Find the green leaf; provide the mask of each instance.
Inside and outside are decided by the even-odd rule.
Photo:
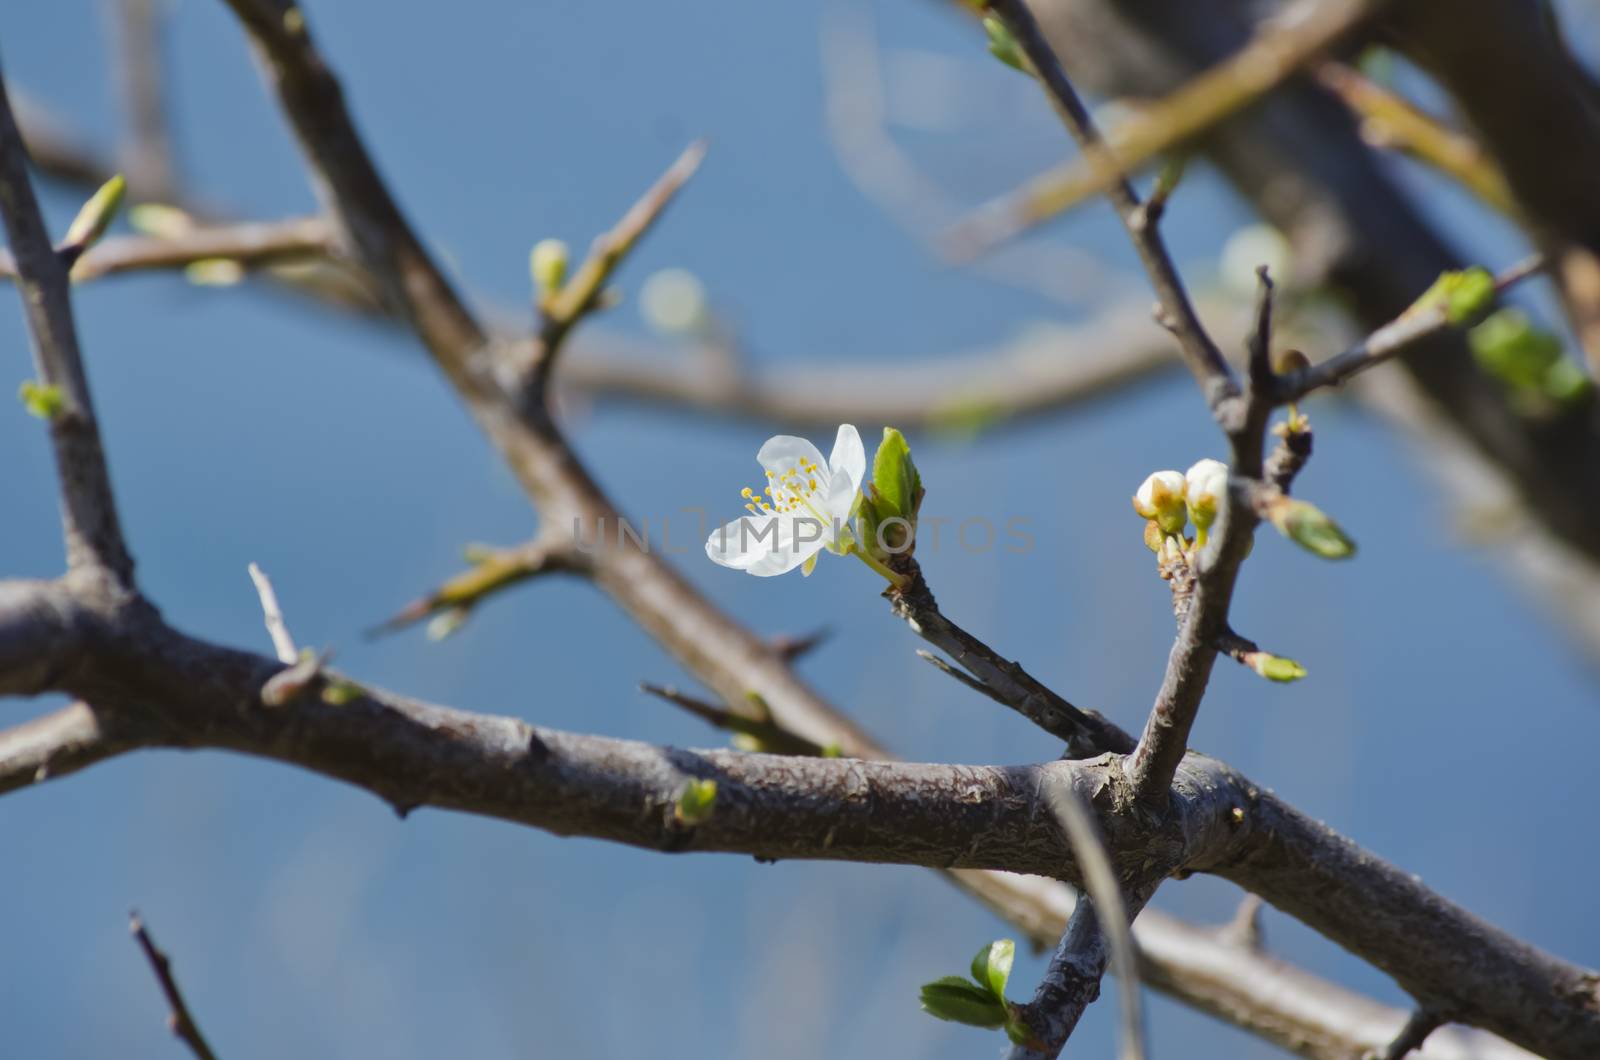
[[[1355,552],[1355,544],[1331,518],[1310,503],[1300,500],[1289,500],[1274,514],[1273,521],[1281,533],[1312,553],[1327,559],[1341,559],[1351,557]]]
[[[908,444],[902,434],[892,427],[885,427],[882,441],[874,458],[873,483],[876,493],[877,515],[880,520],[896,516],[914,523],[919,505],[922,491],[920,476],[912,459]]]
[[[71,248],[80,252],[91,246],[102,237],[114,219],[126,192],[126,181],[123,175],[116,174],[104,183],[80,209],[62,242],[63,248]]]
[[[921,1008],[939,1019],[990,1029],[1002,1027],[1008,1022],[1010,1015],[1008,1006],[997,1000],[983,987],[957,976],[950,976],[922,985],[920,992]]]
[[[40,419],[51,420],[62,410],[65,404],[65,396],[59,386],[39,383],[28,379],[19,386],[19,398],[28,413]]]
[[[987,989],[997,1000],[1004,1002],[1007,983],[1012,969],[1015,952],[1015,942],[1010,939],[1001,939],[993,942],[978,952],[972,960],[971,969],[973,978]]]
[[[717,793],[717,784],[714,779],[691,779],[687,781],[676,802],[674,816],[679,823],[692,826],[700,824],[712,817]]]
[[[1509,385],[1522,389],[1541,389],[1550,370],[1562,360],[1562,344],[1555,336],[1535,326],[1526,313],[1513,309],[1506,309],[1494,314],[1470,331],[1468,338],[1475,360],[1483,369]]]

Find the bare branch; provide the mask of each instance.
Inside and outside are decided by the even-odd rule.
[[[540,301],[541,323],[536,357],[531,367],[530,387],[542,389],[569,333],[588,314],[594,310],[612,274],[698,169],[706,151],[706,141],[698,140],[688,146],[647,192],[629,209],[613,228],[596,238],[587,258],[572,277]]]
[[[279,661],[292,666],[300,661],[299,653],[285,621],[272,583],[258,565],[252,562],[248,566],[248,573],[257,591],[262,607],[265,624]]]
[[[1464,186],[1486,204],[1509,216],[1515,216],[1516,208],[1503,172],[1476,140],[1452,128],[1346,64],[1331,61],[1317,64],[1314,71],[1317,82],[1339,97],[1362,121],[1362,136],[1367,142],[1408,155],[1432,166]]]
[[[1154,288],[1164,316],[1169,320],[1188,366],[1200,384],[1209,406],[1215,410],[1227,399],[1237,394],[1238,388],[1225,359],[1205,331],[1190,302],[1159,232],[1143,213],[1138,195],[1125,177],[1118,175],[1107,184],[1107,194],[1119,214]],[[989,9],[1004,23],[1018,43],[1035,77],[1039,80],[1058,115],[1086,154],[1103,149],[1103,142],[1093,122],[1023,0],[990,0]]]
[[[159,742],[150,732],[142,730],[126,717],[102,715],[86,703],[76,702],[46,715],[0,731],[0,794],[69,775],[85,767],[140,747],[151,746]]]
[[[1060,1053],[1086,1008],[1098,998],[1109,954],[1107,939],[1093,902],[1087,894],[1081,894],[1034,997],[1025,1007],[1025,1022],[1034,1033],[1033,1039],[1010,1049],[1007,1060],[1054,1060]]]
[[[1391,1044],[1377,1060],[1403,1060],[1413,1052],[1421,1049],[1431,1034],[1443,1024],[1444,1020],[1437,1014],[1425,1008],[1419,1008],[1413,1014]]]
[[[1337,385],[1359,373],[1383,363],[1428,338],[1458,326],[1450,317],[1444,304],[1430,303],[1415,306],[1349,349],[1333,357],[1281,379],[1276,397],[1281,401],[1295,400],[1318,388]],[[1546,269],[1545,257],[1536,254],[1500,272],[1495,278],[1496,293],[1503,293],[1524,280]]]
[[[915,560],[906,554],[894,558],[898,567],[907,577],[905,584],[885,591],[894,611],[920,637],[949,655],[974,676],[976,689],[1021,714],[1043,730],[1068,743],[1072,757],[1086,758],[1109,751],[1123,753],[1133,749],[1132,737],[1096,711],[1081,710],[1031,676],[1017,663],[1004,659],[990,647],[944,617]]]
[[[1134,910],[1124,901],[1122,887],[1092,817],[1071,788],[1059,787],[1045,793],[1050,807],[1066,834],[1085,879],[1085,892],[1028,1010],[1028,1023],[1036,1032],[1036,1042],[1012,1050],[1012,1060],[1051,1060],[1060,1053],[1087,1004],[1095,1000],[1107,961],[1108,943],[1111,962],[1120,982],[1120,1060],[1143,1060],[1145,1049],[1137,954],[1129,923],[1153,891],[1151,886],[1132,896]]]
[[[169,1006],[168,1022],[172,1033],[180,1039],[199,1060],[215,1060],[215,1056],[196,1024],[173,975],[169,957],[155,945],[137,912],[130,914],[130,931],[148,961]]]
[[[120,156],[135,195],[145,199],[172,200],[177,188],[174,144],[168,119],[163,80],[163,53],[162,42],[164,17],[162,0],[112,0],[120,102],[124,110],[125,128]]]
[[[547,574],[587,571],[586,557],[569,541],[561,540],[559,533],[541,534],[522,546],[474,554],[472,568],[453,577],[423,597],[407,605],[399,612],[369,631],[375,635],[399,630],[431,616],[451,612],[463,615],[493,596],[527,580]]]
[[[671,687],[642,682],[639,687],[643,691],[681,708],[717,728],[751,738],[756,744],[752,749],[770,753],[809,756],[826,756],[830,749],[790,733],[769,718],[753,718],[723,708],[697,697],[687,695]]]
[[[200,262],[226,260],[247,268],[325,257],[331,252],[332,229],[322,218],[311,217],[272,222],[256,222],[222,225],[199,225],[173,236],[142,235],[106,238],[74,263],[69,277],[76,283],[125,272],[182,269]],[[14,277],[17,269],[8,254],[0,259],[0,276]]]
[[[489,339],[413,232],[363,146],[345,105],[339,84],[314,47],[303,8],[287,0],[227,0],[250,35],[316,177],[315,186],[349,253],[370,271],[389,310],[410,324],[455,383],[478,395],[495,388],[481,357]]]
[[[800,636],[784,634],[770,638],[770,643],[775,652],[787,662],[792,662],[809,654],[832,636],[832,630],[827,627],[821,627],[809,633]]]
[[[1174,93],[1142,109],[1138,115],[1110,133],[1107,144],[1084,149],[1083,157],[1033,179],[1024,187],[985,204],[947,234],[947,246],[963,259],[981,254],[1009,238],[1114,187],[1155,157],[1176,149],[1267,95],[1307,64],[1351,34],[1382,5],[1384,0],[1303,0],[1263,27],[1235,55],[1200,75]]]
[[[18,287],[23,303],[40,384],[60,395],[59,407],[49,419],[61,490],[68,564],[75,569],[97,569],[123,585],[132,584],[133,562],[125,545],[113,497],[111,481],[79,351],[70,300],[67,267],[51,243],[28,176],[26,151],[13,117],[3,81],[0,81],[0,211],[19,274]]]

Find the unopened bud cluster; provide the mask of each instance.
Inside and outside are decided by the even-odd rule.
[[[1155,472],[1147,477],[1132,499],[1135,512],[1146,520],[1145,543],[1164,560],[1174,553],[1205,546],[1210,529],[1216,522],[1228,482],[1228,465],[1213,459],[1203,459],[1195,464],[1185,473],[1169,470]],[[1184,537],[1185,528],[1192,522],[1195,528],[1195,537],[1191,540]]]

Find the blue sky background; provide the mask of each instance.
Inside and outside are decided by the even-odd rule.
[[[402,823],[374,797],[304,772],[220,753],[144,753],[0,800],[0,1013],[16,1056],[175,1057],[156,987],[124,929],[129,906],[142,910],[221,1056],[260,1056],[971,1056],[1001,1042],[918,1014],[916,984],[964,969],[971,952],[1008,928],[927,871],[658,855],[424,809]],[[440,7],[347,0],[309,4],[309,17],[394,188],[429,241],[485,304],[525,305],[527,248],[547,235],[585,247],[693,136],[712,139],[705,168],[620,277],[629,294],[656,268],[691,268],[758,358],[844,363],[948,353],[1094,313],[1101,296],[1072,308],[940,266],[849,183],[824,134],[818,5],[527,4],[482,0]],[[484,608],[456,638],[432,645],[419,632],[369,643],[359,631],[456,568],[466,541],[517,542],[536,525],[528,504],[409,339],[251,286],[218,291],[148,275],[83,288],[78,314],[122,509],[146,588],[174,623],[224,642],[268,650],[246,563],[266,567],[301,643],[330,646],[360,679],[442,702],[564,728],[698,746],[721,738],[635,690],[640,679],[685,683],[679,668],[601,596],[578,582],[541,582]],[[1315,402],[1318,452],[1300,486],[1360,539],[1357,562],[1327,566],[1264,536],[1242,579],[1235,624],[1312,671],[1289,689],[1219,666],[1195,742],[1505,928],[1570,959],[1600,963],[1600,923],[1587,916],[1600,847],[1585,838],[1600,710],[1591,662],[1496,566],[1450,530],[1454,512],[1402,440],[1349,405]],[[1170,376],[1071,414],[972,439],[913,435],[933,512],[1029,517],[1041,547],[1026,557],[945,550],[925,564],[946,611],[1071,697],[1136,727],[1157,687],[1172,622],[1126,498],[1148,471],[1223,453],[1191,383]],[[942,761],[1037,762],[1058,748],[925,665],[859,564],[823,563],[814,578],[746,579],[689,554],[681,563],[711,596],[765,633],[835,632],[803,666],[809,678],[907,757]],[[954,126],[907,131],[905,142],[940,179],[975,201],[1064,156],[1064,140],[1027,82],[985,57],[973,26],[937,5],[894,0],[876,8],[901,106],[925,110],[934,70]],[[300,162],[222,3],[175,0],[172,93],[187,179],[207,198],[260,218],[312,209]],[[733,514],[766,427],[601,404],[574,410],[571,438],[607,489],[633,514],[697,505]],[[116,128],[101,4],[63,0],[0,7],[0,49],[10,83],[108,145]],[[5,575],[50,576],[62,562],[45,432],[15,404],[0,404],[0,555]],[[1185,183],[1169,217],[1178,257],[1201,279],[1248,212],[1203,169]],[[1157,1052],[1220,1057],[1274,1055],[1252,1039],[1156,997],[1151,1028]],[[1268,935],[1275,952],[1399,1005],[1387,978],[1274,913]],[[1053,227],[1050,239],[1088,251],[1114,285],[1134,265],[1108,210],[1096,205]],[[1520,249],[1505,228],[1407,172],[1475,255],[1508,262]],[[1201,920],[1225,920],[1239,895],[1221,882],[1200,878],[1165,888],[1156,904]],[[0,381],[31,373],[14,299],[0,300]],[[1108,1051],[1113,1007],[1102,1000],[1072,1046],[1084,1056]],[[647,334],[631,300],[604,322],[612,331]],[[1527,755],[1538,781],[1508,786],[1505,756]],[[64,224],[77,199],[53,188],[45,205]],[[1013,981],[1025,995],[1041,964],[1024,958]],[[12,722],[54,704],[7,703]]]

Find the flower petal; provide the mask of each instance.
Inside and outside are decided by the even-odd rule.
[[[832,476],[848,476],[854,490],[860,489],[864,481],[866,465],[866,456],[861,438],[854,425],[842,424],[838,430],[828,465]]]
[[[725,524],[709,536],[705,545],[708,558],[720,565],[741,570],[746,569],[765,554],[766,546],[776,540],[776,530],[768,530],[769,524],[776,524],[781,517],[775,516],[754,517],[744,516]]]
[[[807,439],[795,436],[779,435],[768,439],[758,452],[757,459],[764,469],[777,475],[807,460],[825,474],[828,465],[824,464],[819,450]]]
[[[782,574],[799,566],[822,550],[831,538],[831,529],[806,516],[776,515],[760,517],[743,517],[727,524],[711,534],[706,543],[707,556],[718,564],[764,577]]]

